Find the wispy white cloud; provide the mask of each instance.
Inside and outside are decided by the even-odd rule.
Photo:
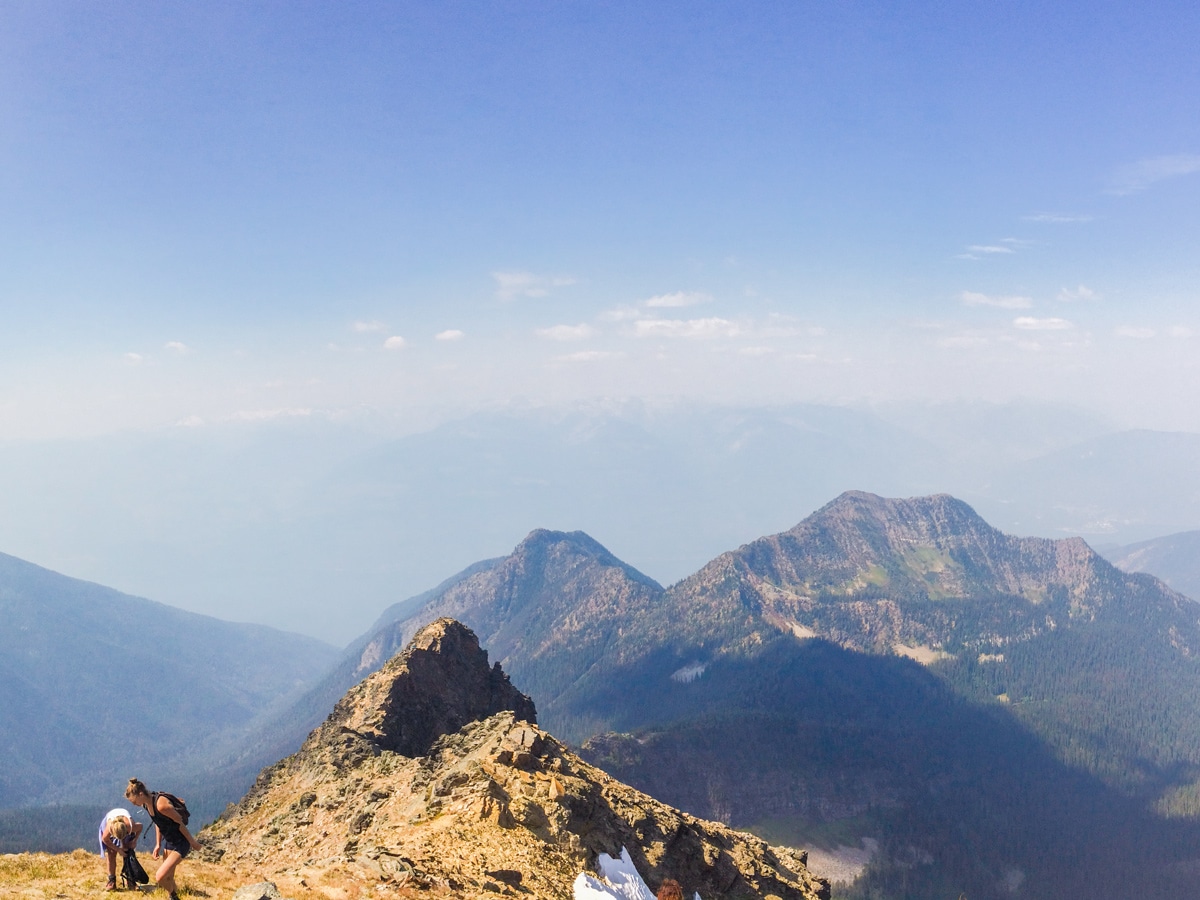
[[[181,355],[189,353],[190,349],[187,345],[179,341],[170,341],[164,344],[164,349],[168,350]]]
[[[1094,217],[1090,215],[1050,213],[1043,212],[1022,217],[1022,221],[1051,224],[1065,224],[1084,223],[1092,221]]]
[[[1098,294],[1093,290],[1082,284],[1080,284],[1076,289],[1070,289],[1065,287],[1060,290],[1057,296],[1058,300],[1063,302],[1090,301],[1098,299]]]
[[[128,352],[123,355],[123,360],[129,365],[138,365],[145,361],[143,355],[135,352]]]
[[[712,301],[710,295],[697,292],[684,292],[680,291],[651,297],[644,301],[644,306],[650,308],[682,308]]]
[[[1191,338],[1194,334],[1193,329],[1187,326],[1179,325],[1173,325],[1168,330],[1169,337],[1180,339],[1184,339]]]
[[[1176,154],[1143,159],[1117,169],[1110,179],[1108,193],[1123,196],[1140,192],[1161,181],[1200,172],[1200,154]]]
[[[1021,330],[1034,331],[1053,331],[1070,329],[1074,327],[1072,323],[1065,319],[1054,317],[1041,318],[1024,316],[1013,320],[1013,326]]]
[[[192,414],[175,422],[175,427],[194,428],[205,426],[205,421],[201,416]]]
[[[558,341],[573,341],[584,340],[594,335],[595,331],[590,325],[584,323],[574,326],[562,324],[534,330],[535,335],[541,338]]]
[[[496,284],[496,296],[503,300],[509,300],[519,297],[537,298],[546,296],[555,288],[569,286],[575,283],[575,279],[568,276],[541,275],[525,271],[494,271],[491,275]]]
[[[1143,326],[1119,326],[1114,329],[1114,334],[1118,337],[1143,340],[1153,338],[1156,334],[1155,329]]]
[[[976,260],[990,256],[1014,254],[1015,247],[1002,241],[994,244],[976,244],[968,245],[962,253],[956,254],[956,258]]]
[[[375,320],[369,321],[356,321],[352,323],[351,330],[357,333],[375,333],[384,331],[387,327],[385,323]]]
[[[383,343],[384,349],[390,351],[403,349],[407,345],[407,341],[401,335],[394,335],[387,338]]]
[[[449,329],[436,333],[435,340],[447,342],[460,340],[464,338],[465,334],[462,330],[454,329]]]
[[[747,346],[739,349],[738,352],[743,355],[754,357],[758,357],[770,355],[776,352],[774,348],[763,346]]]
[[[675,319],[641,319],[634,324],[634,335],[639,338],[652,337],[691,339],[706,339],[735,337],[742,333],[742,329],[734,322],[718,317],[685,320]]]
[[[963,305],[975,307],[984,306],[1006,309],[1026,309],[1034,306],[1031,298],[1023,296],[1001,296],[987,295],[979,292],[963,291],[960,296]]]

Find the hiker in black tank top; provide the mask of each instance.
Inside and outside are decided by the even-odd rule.
[[[190,843],[183,835],[181,829],[185,827],[182,822],[170,817],[166,812],[160,811],[160,805],[164,809],[173,809],[171,802],[162,792],[150,792],[152,802],[149,807],[151,820],[159,830],[159,840],[155,843],[166,845],[169,849],[173,846],[188,845],[188,852],[191,848]],[[184,857],[188,854],[183,852]]]
[[[166,794],[148,791],[143,783],[131,778],[125,793],[127,799],[147,810],[156,828],[156,841],[152,856],[156,859],[162,856],[164,861],[155,874],[155,882],[169,892],[169,900],[179,900],[174,875],[175,869],[192,849],[199,849],[200,845],[191,834],[178,810]]]

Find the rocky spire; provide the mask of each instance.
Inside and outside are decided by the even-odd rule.
[[[384,750],[410,757],[424,756],[439,737],[457,732],[470,722],[482,720],[500,711],[511,710],[517,719],[536,723],[536,711],[532,700],[514,687],[498,663],[489,668],[488,657],[472,631],[454,619],[441,618],[421,629],[406,648],[343,697],[318,733],[325,738],[350,734],[358,736],[377,751]]]

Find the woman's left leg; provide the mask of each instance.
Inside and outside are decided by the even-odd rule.
[[[174,874],[176,868],[184,857],[177,851],[169,850],[155,875],[156,884],[165,889],[172,896],[177,893],[177,889]]]
[[[106,858],[107,874],[107,879],[106,890],[114,890],[116,886],[116,859],[117,853],[111,848],[105,845],[104,852]]]

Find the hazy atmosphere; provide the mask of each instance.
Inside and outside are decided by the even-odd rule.
[[[341,645],[363,631],[386,605],[427,589],[478,559],[505,554],[533,528],[581,529],[663,584],[682,577],[719,552],[792,525],[845,489],[902,496],[952,491],[1009,532],[1127,543],[1200,526],[1200,7],[1183,3],[883,5],[879,3],[3,3],[0,24],[0,552],[187,609],[304,632]]]

